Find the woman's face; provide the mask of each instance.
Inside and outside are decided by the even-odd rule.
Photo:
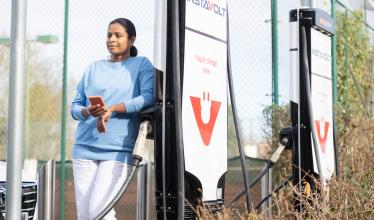
[[[129,38],[126,29],[118,23],[114,23],[109,26],[108,29],[106,44],[107,44],[108,51],[112,54],[113,58],[119,57],[123,57],[126,58],[130,56],[130,48],[133,44],[135,39],[135,37]]]

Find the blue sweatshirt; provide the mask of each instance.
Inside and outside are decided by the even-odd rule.
[[[76,94],[71,107],[71,114],[74,119],[79,121],[75,136],[75,140],[73,154],[73,159],[106,160],[115,160],[130,163],[132,162],[132,153],[135,141],[137,137],[140,119],[138,113],[145,107],[153,104],[153,67],[150,61],[144,57],[132,57],[120,62],[111,62],[104,60],[92,63],[86,70],[77,88]],[[86,117],[82,114],[82,109],[90,105],[88,96],[101,96],[108,107],[114,104],[124,103],[126,109],[126,113],[113,113],[110,120],[106,124],[106,133],[99,133],[96,127],[98,118],[92,116]]]

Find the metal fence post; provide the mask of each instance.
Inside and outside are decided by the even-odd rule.
[[[338,93],[337,92],[337,66],[336,47],[336,35],[334,35],[332,39],[332,64],[333,90],[333,103],[334,109],[336,108],[337,98]],[[333,19],[335,22],[336,24],[336,0],[332,0],[332,7],[331,12]]]
[[[55,169],[56,165],[55,160],[49,160],[40,168],[38,173],[37,200],[38,220],[51,220],[55,219],[55,208],[54,204],[55,200]]]
[[[277,105],[279,104],[278,73],[278,7],[277,0],[272,0],[271,3],[271,21],[272,45],[272,91],[272,98],[273,104]]]
[[[27,0],[12,0],[11,19],[11,42],[9,84],[8,129],[7,162],[7,178],[6,190],[7,194],[6,207],[6,219],[21,219],[22,177],[21,173],[22,169],[23,153],[23,134],[24,136],[23,125],[24,99],[24,86],[25,64],[25,42],[26,34]]]
[[[62,97],[61,120],[61,166],[60,171],[61,169],[60,180],[60,220],[64,220],[64,216],[65,188],[65,181],[66,169],[65,162],[66,140],[66,117],[67,95],[67,56],[68,34],[68,26],[69,4],[69,0],[65,0],[65,4],[64,27],[64,35],[63,58],[63,80]]]
[[[272,191],[272,168],[270,168],[266,174],[261,178],[261,200],[268,196]],[[267,217],[270,218],[271,218],[272,211],[271,208],[271,196],[267,201],[263,203],[261,207],[263,211],[267,210]],[[267,169],[267,166],[265,166],[262,170]]]

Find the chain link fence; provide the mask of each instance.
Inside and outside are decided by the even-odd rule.
[[[65,1],[28,0],[27,23],[26,65],[24,127],[24,158],[37,160],[41,162],[51,159],[61,160],[61,120],[64,19]],[[255,157],[259,154],[265,155],[269,149],[263,133],[264,125],[263,109],[272,105],[272,77],[271,0],[254,0],[250,1],[229,1],[230,42],[234,90],[243,142],[248,154]],[[107,24],[116,17],[127,17],[133,21],[137,30],[136,46],[140,55],[153,60],[154,10],[155,2],[146,0],[130,1],[115,0],[108,2],[96,0],[89,1],[70,1],[69,18],[67,73],[68,78],[67,93],[68,98],[66,132],[66,175],[64,201],[65,205],[63,219],[76,219],[73,182],[71,166],[72,150],[75,129],[77,124],[70,116],[70,103],[75,93],[75,89],[85,69],[91,62],[107,58],[109,54],[105,45]],[[2,19],[0,19],[0,104],[0,160],[6,160],[8,105],[9,65],[10,47],[9,49],[11,1],[0,0]],[[287,103],[288,81],[288,60],[284,57],[288,56],[288,13],[289,9],[280,4],[279,34],[279,47],[280,95],[284,103]],[[226,179],[225,201],[229,202],[244,189],[235,135],[229,135],[229,167]],[[118,219],[134,219],[136,214],[136,179],[131,183],[127,194],[116,207]],[[367,65],[370,78],[368,91],[361,83],[352,81],[351,89],[355,91],[358,98],[360,90],[365,101],[357,101],[373,114],[373,59]],[[250,158],[247,162],[250,180],[262,169],[263,162]],[[61,219],[60,213],[60,169],[57,165],[56,184],[56,219]],[[374,32],[373,25],[367,19],[365,27],[372,45],[374,45]],[[338,1],[337,11],[347,15],[352,12]],[[252,191],[255,201],[260,199],[260,186],[256,185]],[[245,204],[245,196],[232,207],[244,210]],[[295,0],[290,3],[292,8],[296,8],[299,2]],[[347,71],[343,73],[352,78],[356,73]],[[233,129],[233,122],[229,119],[228,128]],[[347,57],[355,55],[346,52]]]
[[[264,108],[272,105],[272,31],[271,23],[272,17],[270,0],[256,0],[252,1],[229,1],[228,9],[229,11],[229,27],[230,43],[231,65],[232,69],[234,93],[235,97],[242,144],[247,156],[257,157],[258,149],[265,151],[259,154],[266,152],[264,137],[262,130],[264,125],[262,112]],[[229,131],[228,144],[228,171],[226,176],[225,195],[225,203],[228,204],[239,194],[244,190],[244,182],[236,139],[233,122],[231,109],[229,109],[228,118],[229,116],[228,125]],[[253,179],[257,173],[261,171],[263,162],[247,157],[246,162],[249,179]],[[230,206],[241,211],[245,211],[247,197],[243,196],[235,203]],[[259,202],[261,195],[260,183],[255,185],[251,191],[252,196],[255,203]]]
[[[59,157],[60,124],[61,110],[61,102],[62,54],[62,40],[55,37],[62,36],[63,28],[63,21],[60,21],[63,14],[63,2],[55,2],[51,3],[47,2],[43,6],[50,8],[44,13],[32,13],[40,10],[40,3],[37,1],[28,1],[28,11],[25,56],[26,66],[26,71],[24,87],[25,92],[24,101],[24,135],[23,139],[24,149],[24,158],[34,158],[40,160],[45,160]],[[3,43],[0,46],[1,54],[0,63],[0,91],[2,104],[0,108],[0,128],[1,132],[0,159],[5,159],[6,154],[8,109],[9,65],[10,47],[9,43],[10,31],[10,12],[11,6],[9,1],[1,0],[2,12],[9,12],[9,16],[3,16],[0,27],[4,28],[0,31],[0,35]],[[51,13],[52,10],[57,13]]]
[[[263,108],[272,104],[272,60],[271,56],[272,52],[271,43],[271,1],[256,0],[254,1],[230,1],[229,8],[230,12],[229,16],[230,34],[230,45],[234,90],[240,123],[243,133],[243,138],[247,144],[258,142],[261,138],[261,131],[258,126],[262,124],[261,117],[261,113]]]

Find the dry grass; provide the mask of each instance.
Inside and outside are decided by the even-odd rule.
[[[339,111],[337,124],[340,129],[338,133],[339,163],[340,175],[331,179],[325,193],[316,193],[308,196],[299,194],[297,188],[290,184],[278,193],[273,195],[273,204],[271,208],[271,216],[268,216],[269,210],[255,211],[248,213],[240,213],[236,210],[227,208],[222,213],[216,214],[211,214],[205,207],[199,207],[196,212],[199,219],[203,220],[214,219],[222,220],[231,219],[249,220],[254,219],[374,219],[374,119],[358,115],[350,114],[343,111]],[[302,202],[303,212],[295,211],[293,204],[297,196]]]

